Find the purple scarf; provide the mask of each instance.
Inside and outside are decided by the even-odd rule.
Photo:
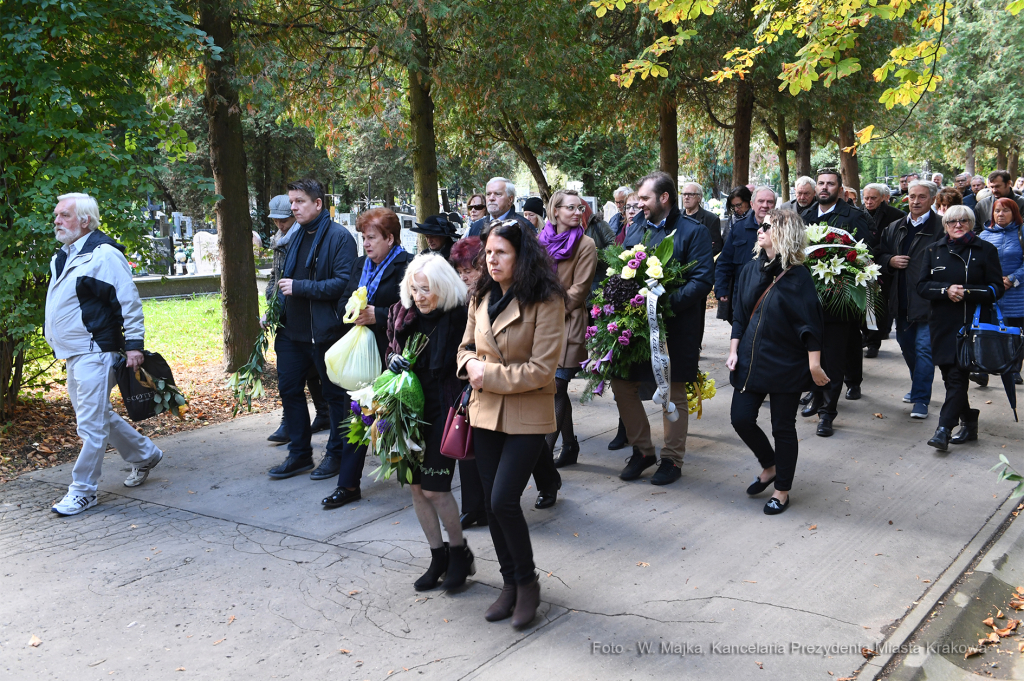
[[[554,263],[554,268],[557,273],[557,262],[572,258],[578,243],[585,233],[582,226],[570,229],[561,233],[557,232],[554,225],[549,221],[545,221],[545,226],[539,236],[540,243],[545,246]]]

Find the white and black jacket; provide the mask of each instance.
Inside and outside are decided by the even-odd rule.
[[[97,230],[78,240],[67,249],[61,248],[51,260],[51,276],[46,299],[44,335],[56,358],[63,359],[87,353],[133,350],[143,351],[144,342],[144,320],[140,298],[132,279],[131,268],[123,254],[124,247],[106,234]]]

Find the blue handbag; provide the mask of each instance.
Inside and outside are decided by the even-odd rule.
[[[992,303],[998,324],[980,322],[981,306],[977,306],[971,325],[960,328],[957,340],[957,361],[961,367],[973,373],[1001,375],[1014,370],[1024,355],[1024,331],[1020,328],[1006,325],[998,303]]]

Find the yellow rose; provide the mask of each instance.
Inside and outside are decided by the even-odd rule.
[[[631,279],[635,277],[636,271],[628,266],[622,268],[621,275],[622,279]]]
[[[631,250],[627,250],[622,252],[619,256],[620,260],[627,261],[631,259],[633,254]]]
[[[606,276],[611,276],[617,273],[617,271],[613,268],[609,267],[606,271]]]
[[[662,268],[659,264],[658,266],[648,266],[647,271],[647,276],[656,279],[660,279],[664,276]]]
[[[646,260],[648,268],[653,267],[661,267],[662,265],[661,261],[655,256],[649,256]]]

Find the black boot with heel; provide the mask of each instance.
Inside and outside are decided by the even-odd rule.
[[[448,572],[450,560],[450,552],[449,545],[446,541],[441,548],[431,549],[431,562],[425,574],[415,581],[414,585],[415,591],[424,591],[436,588],[439,581]]]

